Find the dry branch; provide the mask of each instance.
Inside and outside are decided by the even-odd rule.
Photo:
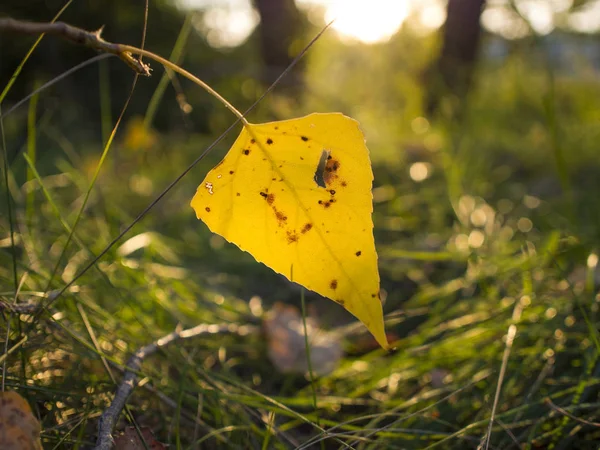
[[[10,18],[0,18],[0,32],[10,32],[35,35],[46,34],[57,36],[77,44],[87,46],[101,52],[113,54],[122,60],[137,73],[146,76],[150,76],[150,67],[134,57],[130,52],[124,50],[122,45],[109,42],[103,39],[101,35],[103,28],[90,32],[63,22],[45,23],[22,21]]]
[[[161,338],[156,341],[137,350],[131,357],[127,363],[127,369],[121,382],[118,387],[114,398],[111,404],[102,415],[99,424],[98,437],[95,450],[110,450],[113,445],[112,431],[129,397],[137,385],[139,378],[138,373],[145,358],[153,354],[161,348],[177,340],[190,338],[208,334],[212,334],[233,333],[241,336],[245,336],[257,332],[256,326],[246,325],[241,326],[234,324],[225,324],[221,325],[211,324],[201,324],[190,329],[175,331]]]

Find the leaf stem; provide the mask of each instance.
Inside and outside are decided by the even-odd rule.
[[[149,51],[140,49],[129,45],[118,44],[122,51],[147,57],[159,63],[165,67],[174,71],[187,78],[202,88],[218,100],[228,109],[246,126],[249,124],[241,112],[216,91],[203,81],[186,70],[166,59]]]

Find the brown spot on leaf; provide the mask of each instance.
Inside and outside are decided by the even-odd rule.
[[[346,187],[347,186],[347,182],[346,181],[342,181],[341,184],[342,187]]]
[[[328,208],[332,205],[331,204],[335,202],[335,199],[331,199],[326,201],[320,200],[319,199],[318,204],[324,207],[324,208]]]
[[[211,211],[210,207],[207,207],[205,208],[206,212],[210,212]]]
[[[289,230],[285,233],[287,234],[287,238],[288,244],[290,244],[298,241],[298,236],[295,230],[291,231]]]
[[[234,172],[235,171],[231,170],[229,172],[230,175],[234,174]]]
[[[336,191],[332,189],[329,191],[331,195],[335,195],[336,193]]]
[[[301,136],[302,141],[306,142],[307,140],[308,142],[309,138],[305,136]]]
[[[236,196],[240,197],[238,196],[242,195],[238,192],[236,194]]]
[[[277,130],[280,128],[277,126],[275,126],[274,129]]]
[[[251,144],[255,144],[256,140],[255,142],[255,139],[251,139],[250,142]]]
[[[336,302],[341,305],[343,306],[345,303],[346,302],[342,299],[337,299]]]
[[[282,222],[288,221],[287,220],[287,216],[285,216],[285,214],[278,210],[274,208],[275,215],[281,226],[282,226]]]
[[[272,205],[275,199],[275,195],[271,193],[266,196],[267,203],[270,205]]]
[[[273,144],[273,140],[270,138],[268,138],[266,142],[269,146],[270,145]]]
[[[327,161],[323,175],[323,179],[328,186],[338,178],[337,172],[340,166],[339,160],[333,159],[329,156]]]
[[[358,257],[359,256],[361,256],[362,252],[361,251],[358,251],[354,254]]]
[[[306,223],[303,227],[301,231],[304,234],[311,230],[313,226],[311,223]]]
[[[329,287],[330,285],[330,288],[334,290],[337,289],[338,284],[337,279],[336,281],[335,279],[331,281]]]
[[[260,194],[263,198],[267,199],[268,195],[266,192],[262,192],[261,190]]]
[[[244,155],[249,155],[250,151],[249,149],[244,149],[243,152]]]

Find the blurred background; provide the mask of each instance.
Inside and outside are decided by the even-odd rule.
[[[188,69],[216,87],[242,109],[291,62],[312,36],[328,22],[335,19],[332,28],[318,45],[284,82],[278,93],[290,93],[297,106],[334,98],[340,103],[360,104],[367,110],[362,97],[349,99],[352,92],[368,97],[369,104],[377,104],[384,117],[400,111],[403,119],[393,125],[393,129],[410,129],[410,121],[417,117],[429,118],[440,109],[442,97],[450,97],[453,102],[462,101],[470,90],[481,88],[487,78],[472,78],[475,67],[481,72],[495,70],[501,84],[512,72],[506,67],[514,67],[521,56],[542,72],[547,68],[557,75],[573,77],[591,77],[598,65],[597,31],[600,27],[600,4],[593,0],[455,0],[344,1],[322,0],[167,0],[150,2],[147,47],[158,54],[170,56],[180,31],[186,38],[179,59]],[[111,60],[87,69],[82,76],[69,78],[46,94],[42,110],[52,108],[52,101],[60,98],[63,115],[54,111],[55,120],[68,123],[67,113],[97,125],[100,112],[116,114],[121,106],[118,101],[128,90],[127,68]],[[91,31],[105,26],[104,37],[109,40],[136,45],[141,42],[144,15],[140,14],[138,3],[109,2],[101,3],[73,2],[60,19]],[[20,75],[6,102],[18,100],[35,87],[90,56],[89,49],[68,46],[55,39],[46,39]],[[188,129],[203,132],[212,130],[213,111],[222,108],[183,80],[181,89],[192,109],[183,120],[171,86],[152,122],[158,130]],[[18,18],[39,21],[49,20],[52,11],[58,11],[63,1],[33,1],[24,2],[4,1],[0,13]],[[6,82],[30,45],[31,38],[4,35],[0,44],[2,60],[0,80]],[[130,113],[143,113],[163,70],[155,66],[157,74],[138,87]],[[112,100],[110,111],[103,111],[98,89],[99,85]],[[380,95],[390,99],[382,104]],[[274,110],[273,116],[286,114]]]
[[[500,449],[517,443],[584,447],[598,437],[597,429],[566,422],[541,400],[560,392],[563,407],[598,423],[598,412],[578,406],[598,399],[598,385],[583,385],[600,378],[597,312],[600,168],[600,0],[151,0],[144,48],[170,59],[204,80],[242,112],[249,107],[330,20],[336,19],[305,56],[248,117],[251,122],[288,119],[314,112],[340,111],[360,121],[374,166],[374,218],[388,336],[402,351],[384,356],[362,328],[345,328],[354,320],[336,305],[308,292],[307,301],[325,329],[343,329],[338,369],[319,381],[317,393],[327,397],[317,416],[340,421],[361,414],[385,412],[410,399],[405,411],[430,405],[430,398],[473,384],[473,392],[435,409],[437,416],[415,415],[387,437],[405,448],[424,448],[474,424],[474,439],[447,441],[458,447],[479,442],[495,390],[509,323],[520,324],[499,409],[512,436],[499,427],[492,432]],[[66,77],[15,109],[17,102],[63,72],[95,56],[92,50],[46,36],[29,58],[1,104],[4,145],[9,171],[7,191],[13,208],[18,239],[12,249],[7,203],[0,202],[0,280],[6,299],[14,297],[12,260],[26,277],[22,291],[46,294],[69,280],[236,119],[218,102],[184,78],[167,76],[154,61],[152,77],[139,79],[106,159],[100,157],[131,90],[135,75],[117,58],[105,58]],[[122,359],[136,347],[175,328],[204,322],[257,320],[277,301],[299,306],[301,290],[206,229],[188,205],[197,186],[233,142],[235,131],[210,153],[99,264],[76,283],[77,295],[67,294],[54,305],[72,329],[87,333],[78,305],[88,311],[103,351]],[[227,374],[220,391],[237,390],[235,381],[301,409],[310,404],[311,391],[304,377],[290,379],[277,371],[277,361],[267,359],[264,340],[242,342],[230,337],[203,342],[200,349],[175,349],[148,371],[167,394],[177,398],[185,390],[183,405],[196,415],[199,391],[206,396],[210,428],[252,422],[234,408],[241,402],[254,407],[262,398],[226,400],[194,378],[201,366],[205,379]],[[96,355],[56,336],[57,330],[39,324],[39,335],[11,367],[9,384],[45,386],[45,391],[28,394],[44,404],[48,439],[58,441],[77,418],[91,419],[112,388]],[[91,31],[104,26],[103,37],[109,41],[141,46],[144,26],[144,1],[107,0],[100,2],[72,1],[59,19]],[[4,88],[36,38],[24,35],[0,34],[0,87]],[[57,0],[3,1],[0,14],[23,20],[50,21],[66,2]],[[148,393],[139,413],[163,437],[171,434],[150,413],[162,403]],[[311,433],[296,423],[286,422],[293,435],[305,438]],[[57,213],[78,230],[72,242]],[[42,345],[54,352],[44,363],[36,362]],[[81,386],[81,398],[62,393],[74,386]],[[99,163],[99,179],[85,196]],[[75,363],[84,368],[76,374],[64,368]],[[224,403],[231,416],[214,415]],[[242,443],[248,434],[232,432]],[[38,169],[35,175],[23,155]]]

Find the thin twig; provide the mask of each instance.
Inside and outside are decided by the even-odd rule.
[[[243,114],[222,96],[203,81],[186,70],[166,59],[149,51],[129,45],[108,42],[101,38],[102,28],[96,31],[90,32],[61,22],[51,23],[41,23],[21,21],[9,18],[0,19],[0,32],[5,30],[29,34],[48,33],[97,50],[106,53],[115,54],[133,69],[139,75],[150,76],[150,67],[141,61],[141,57],[145,56],[176,72],[192,81],[218,100],[228,109],[247,127],[248,123]],[[133,54],[139,55],[140,59],[133,58]]]
[[[100,54],[85,61],[69,69],[41,86],[13,105],[5,112],[1,114],[1,118],[5,118],[14,111],[29,100],[29,99],[55,84],[73,73],[89,65],[106,58],[115,56],[111,54]]]
[[[196,418],[196,423],[194,429],[193,438],[192,442],[196,443],[198,439],[200,420],[201,422],[202,413],[204,404],[203,399],[203,395],[201,391],[198,395],[198,402]],[[196,450],[199,448],[197,443],[193,446]]]
[[[122,60],[137,73],[141,75],[150,76],[151,68],[140,60],[133,57],[129,51],[124,50],[122,45],[109,42],[104,40],[101,36],[103,27],[95,31],[90,32],[63,22],[45,23],[30,22],[17,20],[10,18],[0,18],[0,32],[4,31],[35,35],[42,34],[47,34],[60,37],[71,41],[74,43],[87,46],[101,52],[113,54],[117,56]]]
[[[163,337],[152,343],[141,348],[134,353],[127,363],[127,369],[120,384],[117,389],[115,396],[111,404],[104,412],[99,422],[98,438],[95,450],[110,450],[113,445],[112,431],[122,410],[125,407],[127,400],[137,385],[139,378],[138,373],[145,358],[153,354],[161,348],[177,340],[196,337],[207,334],[233,333],[242,336],[248,335],[257,331],[256,326],[229,324],[218,325],[214,324],[201,324],[190,329],[175,331]]]
[[[515,445],[517,449],[521,449],[521,445],[518,439],[517,438],[507,425],[503,423],[500,419],[496,418],[496,422],[507,434]]]
[[[22,346],[28,340],[28,336],[26,334],[24,337],[10,348],[5,351],[4,354],[0,355],[0,363],[2,363],[3,364],[7,357]],[[3,379],[7,377],[3,373]]]
[[[600,423],[594,422],[589,421],[576,416],[572,414],[568,411],[560,407],[554,403],[552,401],[549,397],[545,397],[544,401],[547,405],[556,411],[574,420],[583,424],[592,426],[596,427],[600,427]]]
[[[107,141],[107,146],[112,141],[122,119],[124,117],[130,101],[132,97],[140,74],[136,74],[133,83],[131,90],[128,97]],[[146,450],[148,447],[140,427],[134,417],[127,404],[125,404],[124,407],[126,415],[136,430],[138,437],[142,442]],[[148,20],[149,0],[145,0],[144,15],[143,27],[140,48],[144,49],[146,42]],[[112,380],[116,384],[114,377],[110,371],[108,364],[107,367]],[[141,55],[139,59],[140,64],[143,64]],[[98,169],[99,169],[103,162],[99,162]],[[103,361],[107,360],[103,356]],[[66,244],[64,248],[66,250]]]
[[[488,450],[489,448],[493,426],[500,397],[502,386],[506,372],[510,355],[515,337],[517,332],[517,326],[515,325],[520,319],[524,305],[521,301],[517,301],[514,308],[512,316],[512,320],[514,323],[509,326],[506,336],[506,341],[499,375],[493,405],[487,431],[482,440],[480,447]]]

